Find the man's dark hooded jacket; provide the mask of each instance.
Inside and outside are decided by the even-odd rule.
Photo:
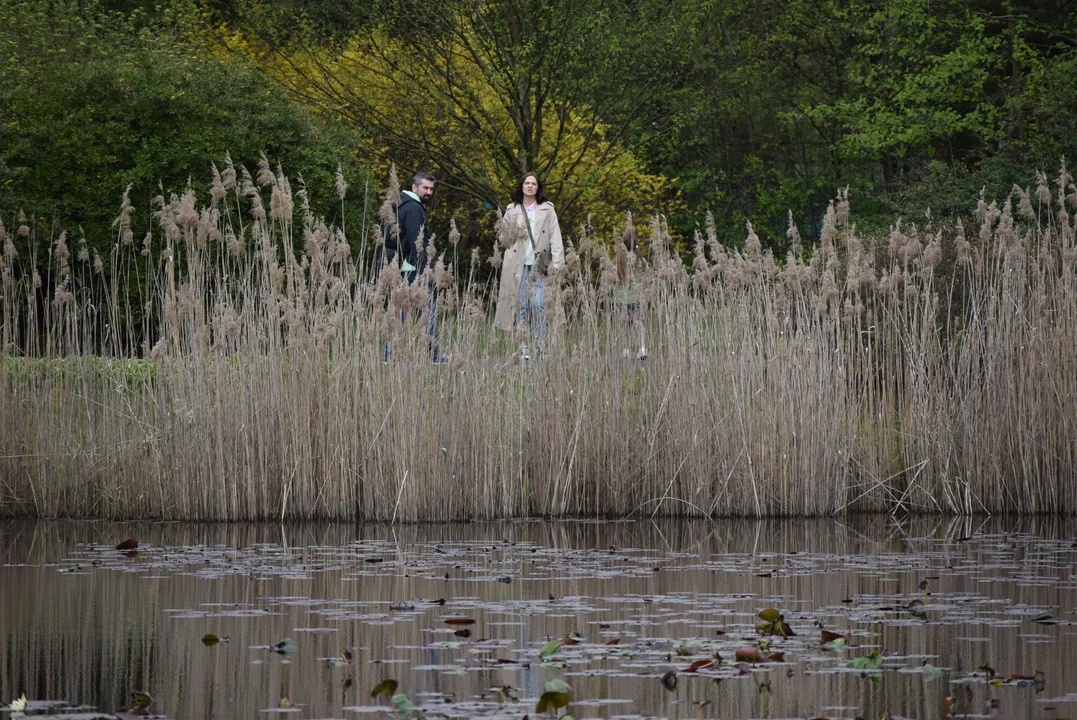
[[[389,231],[385,241],[385,252],[386,262],[392,262],[399,249],[402,264],[405,260],[415,266],[417,273],[421,273],[427,264],[427,249],[430,233],[427,223],[427,213],[423,204],[410,194],[402,192],[396,209],[397,225],[397,232]]]

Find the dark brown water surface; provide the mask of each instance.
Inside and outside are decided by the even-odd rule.
[[[539,717],[535,706],[548,681],[560,678],[571,687],[569,712],[576,718],[817,718],[945,718],[948,706],[957,717],[1077,718],[1077,524],[1072,518],[972,519],[857,517],[841,520],[749,522],[523,522],[433,526],[297,526],[6,522],[0,528],[0,699],[4,705],[24,691],[34,711],[55,716],[81,706],[82,717],[108,716],[131,707],[133,690],[151,694],[150,713],[170,718],[395,718],[384,700],[369,697],[372,687],[391,677],[414,706],[413,717]],[[769,607],[782,612],[795,637],[771,637],[762,653],[784,652],[783,662],[737,663],[737,649],[759,647],[758,613]],[[844,648],[823,648],[820,626],[847,637]],[[879,669],[847,667],[847,662],[881,652]],[[140,542],[133,558],[113,547],[129,536]],[[543,658],[543,645],[564,637],[577,639]],[[290,638],[296,651],[279,655],[268,648]],[[229,639],[208,648],[201,640],[208,632]],[[674,670],[677,687],[667,690],[660,678]],[[721,660],[690,674],[692,662],[715,660]],[[473,618],[471,626],[446,624],[448,618]],[[338,660],[345,649],[353,654],[350,668]],[[512,686],[501,702],[495,687]],[[68,704],[44,710],[46,700]]]

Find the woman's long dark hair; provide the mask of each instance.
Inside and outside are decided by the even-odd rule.
[[[520,177],[511,195],[511,200],[517,204],[522,205],[524,196],[522,187],[525,180],[529,177],[534,177],[539,185],[536,194],[536,202],[539,204],[547,202],[543,180],[534,172],[528,172]]]

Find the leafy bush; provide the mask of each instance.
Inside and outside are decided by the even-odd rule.
[[[155,19],[137,10],[127,14],[108,11],[94,1],[37,3],[0,0],[0,216],[10,222],[21,208],[43,231],[43,222],[76,234],[81,227],[91,248],[104,250],[110,243],[110,226],[126,187],[130,184],[132,205],[147,210],[154,195],[181,193],[191,177],[208,178],[212,162],[220,163],[229,151],[235,163],[256,166],[260,153],[303,177],[315,197],[330,199],[338,162],[345,161],[344,175],[361,192],[366,178],[352,152],[354,138],[346,129],[330,126],[286,102],[273,85],[253,69],[219,60],[194,41],[194,18],[177,9],[167,10]],[[340,218],[331,200],[315,211],[356,227],[364,209],[360,200],[352,218]],[[137,237],[149,227],[134,228]]]

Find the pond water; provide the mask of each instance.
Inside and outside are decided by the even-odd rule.
[[[216,718],[300,717],[304,718],[507,717],[571,714],[575,718],[929,718],[956,717],[1077,718],[1077,523],[1073,518],[957,519],[870,517],[803,521],[631,522],[546,521],[406,526],[302,526],[5,522],[0,527],[0,697],[5,705],[25,692],[28,716]],[[396,689],[375,699],[370,692],[390,678]],[[135,551],[115,549],[127,537],[138,541]]]

